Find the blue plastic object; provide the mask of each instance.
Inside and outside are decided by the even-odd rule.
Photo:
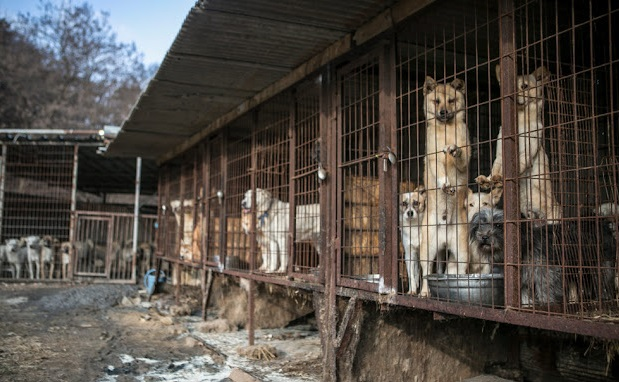
[[[144,276],[143,282],[149,296],[155,292],[155,285],[156,275],[155,277],[156,269],[150,269]],[[166,282],[166,277],[164,271],[160,269],[159,278],[156,284],[162,284]]]

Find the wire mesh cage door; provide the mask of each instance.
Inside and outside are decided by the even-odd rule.
[[[341,242],[338,282],[341,285],[370,290],[376,290],[381,276],[380,267],[381,247],[379,240],[381,228],[379,222],[380,189],[379,174],[387,164],[377,157],[379,153],[380,123],[380,60],[378,54],[372,54],[350,66],[342,68],[338,74],[338,89],[340,93],[338,153],[338,189],[337,228]]]
[[[319,275],[319,266],[321,243],[321,216],[318,171],[320,160],[321,141],[319,140],[320,114],[320,88],[321,81],[316,78],[312,78],[299,86],[295,94],[295,103],[293,113],[293,126],[291,130],[291,157],[292,185],[291,190],[294,194],[290,197],[295,207],[294,216],[290,223],[295,227],[290,230],[294,238],[292,242],[292,272],[295,277],[314,281]]]
[[[76,220],[76,228],[74,246],[73,265],[74,275],[79,276],[90,276],[105,277],[109,276],[111,265],[111,260],[114,255],[112,240],[112,217],[84,216],[78,214]]]

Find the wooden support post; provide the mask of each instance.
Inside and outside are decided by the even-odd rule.
[[[208,306],[210,299],[213,280],[213,273],[211,268],[207,271],[203,269],[203,287],[202,294],[203,292],[202,305],[202,320],[205,321],[207,320],[207,312]]]

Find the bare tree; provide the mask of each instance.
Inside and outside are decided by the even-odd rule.
[[[21,85],[12,87],[13,95],[7,93],[3,96],[23,99],[17,108],[33,108],[37,113],[25,112],[33,117],[24,127],[71,128],[75,129],[100,127],[105,124],[121,124],[135,103],[150,72],[144,67],[142,54],[138,52],[134,44],[119,43],[109,23],[107,13],[96,13],[88,3],[75,4],[71,1],[55,2],[40,0],[39,12],[36,16],[29,13],[19,14],[14,30],[5,27],[13,41],[9,41],[7,49],[22,50],[30,48],[30,53],[23,53],[23,58],[37,62],[29,68],[37,74],[28,77],[28,73],[19,73],[20,63],[12,62],[3,54],[0,59],[0,70],[7,66],[8,75]],[[24,123],[23,118],[15,121]]]
[[[49,85],[54,73],[43,64],[46,60],[42,51],[24,39],[21,35],[12,29],[8,21],[1,19],[0,24],[0,128],[40,128],[39,122],[45,119],[44,109],[48,99],[53,99]]]

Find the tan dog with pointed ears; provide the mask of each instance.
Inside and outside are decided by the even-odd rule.
[[[548,81],[550,74],[546,68],[542,66],[529,75],[521,75],[517,77],[517,95],[516,99],[519,158],[519,201],[521,213],[528,218],[543,219],[547,220],[549,224],[556,223],[562,216],[561,208],[554,198],[549,169],[549,160],[544,148],[543,137],[543,112],[544,98],[543,91],[544,83]],[[501,187],[503,179],[502,136],[502,130],[500,130],[497,139],[496,157],[492,169],[490,177],[482,176],[476,177],[476,181],[482,188]],[[496,76],[500,83],[501,70],[499,65],[496,65]]]
[[[431,77],[427,77],[423,87],[424,97],[424,111],[427,122],[425,167],[426,205],[426,212],[423,217],[420,250],[420,262],[423,277],[427,276],[431,271],[438,253],[444,250],[452,257],[447,259],[447,272],[454,274],[465,274],[468,267],[468,244],[467,213],[464,203],[467,196],[468,166],[470,157],[468,132],[466,122],[465,81],[456,79],[449,85],[439,84]],[[427,280],[423,278],[420,296],[428,297],[428,287]]]

